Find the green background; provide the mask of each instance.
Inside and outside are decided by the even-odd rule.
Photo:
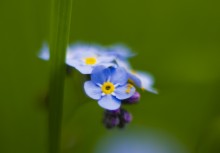
[[[220,89],[220,16],[219,1],[215,0],[126,0],[73,0],[70,40],[71,43],[80,41],[88,43],[98,43],[102,45],[111,45],[115,43],[123,43],[127,45],[138,54],[131,62],[136,69],[150,71],[155,77],[157,87],[159,91],[159,96],[143,92],[141,101],[138,105],[126,107],[134,115],[134,121],[124,130],[128,132],[136,127],[156,129],[174,137],[191,153],[215,153],[220,152],[220,115],[219,111],[220,105],[219,93]],[[30,0],[12,1],[1,0],[0,5],[0,110],[0,153],[46,153],[47,147],[47,109],[43,101],[48,89],[49,75],[49,66],[48,62],[38,59],[37,54],[41,47],[43,42],[47,41],[49,37],[50,10],[51,2],[47,0]],[[99,140],[107,135],[117,135],[123,131],[117,129],[108,131],[102,126],[101,121],[103,110],[93,101],[82,103],[83,96],[77,95],[78,86],[73,82],[78,82],[79,74],[75,76],[66,78],[65,88],[62,150],[66,153],[81,152],[92,153]]]

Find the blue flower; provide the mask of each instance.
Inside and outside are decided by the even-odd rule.
[[[115,57],[113,56],[103,54],[103,48],[97,45],[92,45],[78,44],[80,43],[72,45],[69,47],[68,47],[66,55],[66,63],[67,65],[75,68],[83,74],[91,74],[92,71],[94,67],[98,65],[102,65],[106,67],[116,67],[116,64],[114,63]],[[50,56],[49,49],[47,45],[48,44],[44,44],[38,56],[42,59],[47,60],[49,60]]]
[[[91,73],[95,66],[101,65],[107,68],[108,67],[116,67],[116,64],[114,63],[115,57],[113,56],[102,55],[102,52],[101,47],[95,46],[81,45],[77,45],[69,48],[69,52],[68,50],[67,55],[66,61],[67,65],[71,66],[75,68],[81,72],[83,74],[91,74]]]
[[[103,66],[96,66],[92,72],[91,77],[91,81],[87,81],[84,85],[84,89],[87,95],[93,99],[98,100],[98,104],[102,107],[108,110],[115,110],[119,108],[121,104],[121,101],[130,97],[135,93],[135,87],[132,85],[127,83],[128,81],[128,75],[125,69],[120,67],[116,68],[106,68]]]

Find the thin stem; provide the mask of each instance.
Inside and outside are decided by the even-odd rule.
[[[72,0],[52,0],[52,7],[51,26],[50,49],[51,57],[50,55],[51,63],[50,81],[49,92],[49,153],[60,153],[61,130],[62,118],[63,92],[64,88],[65,68],[65,55],[69,38],[70,25],[71,15]]]

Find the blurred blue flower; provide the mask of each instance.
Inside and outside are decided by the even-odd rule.
[[[146,128],[145,129],[143,125],[134,125],[136,126],[131,126],[131,127],[122,132],[121,131],[117,131],[111,132],[107,134],[101,139],[99,141],[97,144],[93,153],[189,153],[188,146],[187,148],[186,144],[181,143],[180,138],[179,139],[175,138],[172,134],[157,129],[156,127]],[[209,152],[212,153],[214,152]]]
[[[121,101],[130,97],[135,93],[135,89],[133,85],[127,83],[128,79],[128,75],[125,69],[120,67],[116,68],[106,68],[103,66],[97,66],[92,72],[91,77],[91,81],[87,81],[84,85],[84,89],[87,95],[93,99],[98,100],[98,104],[102,107],[108,110],[114,110],[118,109],[121,105]]]

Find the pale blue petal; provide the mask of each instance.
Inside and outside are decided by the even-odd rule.
[[[80,59],[81,60],[85,58],[92,57],[97,57],[97,54],[93,53],[94,52],[82,51],[84,52],[75,51],[68,49],[67,55],[67,59],[71,59],[74,60],[78,59],[79,60]]]
[[[66,61],[72,59],[74,59],[78,53],[79,52],[74,51],[69,48],[67,50],[66,57]]]
[[[98,84],[102,84],[107,81],[109,77],[111,74],[111,70],[109,68],[105,68],[105,66],[98,66],[94,67],[94,68],[91,75],[91,79],[94,83]]]
[[[98,55],[96,53],[87,51],[82,51],[84,52],[77,52],[77,53],[75,57],[75,58],[82,59],[90,57],[97,57]]]
[[[89,56],[93,56],[95,53],[95,55],[99,55],[100,53],[101,47],[97,45],[91,45],[80,43],[75,43],[77,44],[70,45],[69,49],[73,51],[73,52],[77,52],[77,56],[85,56],[87,54]]]
[[[140,78],[136,75],[132,73],[128,73],[129,81],[130,79],[131,83],[134,83],[137,87],[141,88],[142,86],[142,84]]]
[[[99,62],[102,63],[107,63],[112,62],[116,59],[115,58],[114,56],[100,56],[98,59]]]
[[[79,65],[80,61],[78,60],[74,60],[70,58],[67,58],[66,60],[66,64],[70,66],[75,67],[77,65]]]
[[[114,63],[99,63],[95,66],[101,65],[99,66],[104,66],[106,68],[112,67],[117,68],[117,65]]]
[[[81,72],[79,73],[86,74],[91,74],[93,69],[93,66],[89,65],[85,65],[79,60],[66,59],[66,64],[77,69],[79,71]]]
[[[128,72],[131,68],[130,63],[128,61],[124,60],[116,59],[116,62],[119,67],[122,67],[125,68]]]
[[[146,88],[146,90],[152,93],[157,94],[158,94],[158,92],[155,88],[151,87],[147,87],[149,88]],[[144,87],[144,89],[145,89],[145,88]]]
[[[38,55],[38,57],[44,60],[49,60],[50,56],[49,49],[48,45],[45,43],[44,43],[40,52]]]
[[[102,97],[98,102],[99,105],[105,109],[110,110],[115,110],[119,108],[121,104],[121,101],[113,96],[111,95],[106,95]]]
[[[122,59],[123,59],[123,60],[131,57],[135,55],[127,46],[120,44],[116,44],[118,45],[115,45],[109,48],[107,54],[116,56],[117,58]]]
[[[125,69],[121,67],[119,67],[115,69],[112,69],[112,74],[110,80],[113,84],[123,85],[127,83],[128,79],[128,75]]]
[[[74,43],[76,44],[71,44],[69,47],[70,50],[79,52],[83,52],[88,50],[89,46],[88,44],[80,43]]]
[[[87,65],[81,65],[77,63],[74,67],[81,73],[84,74],[91,74],[93,69],[93,66]]]
[[[148,91],[156,94],[157,92],[153,87],[154,83],[154,79],[153,76],[148,73],[140,71],[137,71],[137,76],[140,78],[142,85],[141,89],[142,88]]]
[[[84,89],[87,95],[93,99],[98,100],[102,97],[101,96],[102,92],[100,87],[96,85],[91,81],[86,81],[84,84]]]
[[[116,88],[114,92],[116,97],[116,98],[121,100],[129,98],[134,94],[136,90],[135,87],[130,87],[127,85],[123,85],[125,86],[120,86]]]

